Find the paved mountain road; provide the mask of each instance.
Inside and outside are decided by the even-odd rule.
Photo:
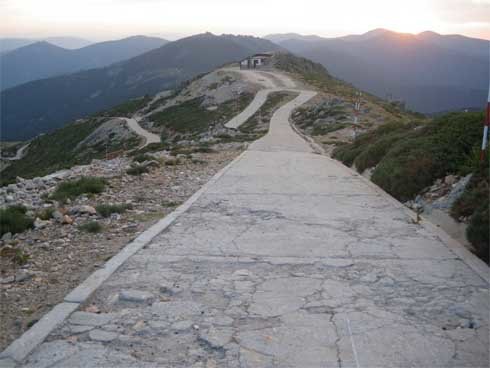
[[[254,115],[267,100],[268,95],[273,92],[284,91],[301,92],[301,90],[296,89],[296,83],[290,78],[284,74],[261,71],[243,70],[236,68],[225,68],[224,70],[240,74],[248,82],[260,85],[266,89],[259,90],[259,91],[247,108],[228,122],[224,127],[236,129]]]
[[[375,368],[384,367],[489,367],[489,297],[488,268],[456,245],[441,232],[428,225],[414,223],[408,210],[354,172],[329,158],[318,154],[289,126],[288,117],[293,109],[314,96],[314,92],[303,91],[297,98],[280,108],[273,116],[269,133],[255,143],[184,205],[171,225],[130,258],[100,286],[90,301],[101,309],[101,313],[75,312],[23,362],[22,367],[281,367],[315,368],[336,367]]]
[[[125,118],[121,117],[126,123],[130,129],[134,131],[137,134],[145,139],[145,144],[141,147],[144,147],[150,144],[155,143],[160,143],[161,141],[161,137],[144,129],[139,125],[139,118],[137,117],[129,118]]]

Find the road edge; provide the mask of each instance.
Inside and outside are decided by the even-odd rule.
[[[38,321],[18,338],[13,341],[7,348],[0,353],[0,368],[11,368],[22,362],[36,347],[40,345],[49,334],[63,322],[89,298],[97,289],[100,285],[116,272],[118,268],[122,265],[132,256],[148,244],[158,235],[168,228],[179,217],[183,214],[215,183],[230,169],[243,158],[247,151],[246,149],[208,180],[205,184],[180,206],[142,233],[118,252],[100,269],[94,272],[86,279],[64,297],[63,301],[57,304]]]
[[[448,234],[442,229],[435,225],[422,215],[418,215],[421,221],[417,221],[417,214],[377,185],[357,172],[327,155],[325,150],[318,143],[314,142],[312,138],[307,136],[298,130],[292,122],[291,124],[294,130],[310,144],[316,153],[325,157],[338,166],[344,169],[353,175],[359,178],[373,189],[392,203],[406,214],[416,223],[438,236],[442,243],[450,249],[457,257],[477,274],[481,278],[490,286],[490,268],[484,262],[471,252],[462,244]]]

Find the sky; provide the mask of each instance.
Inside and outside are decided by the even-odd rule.
[[[174,39],[202,32],[245,34],[263,36],[272,33],[294,32],[304,34],[315,34],[326,37],[331,37],[363,33],[376,28],[384,28],[400,32],[415,33],[430,30],[443,34],[461,34],[490,40],[490,0],[303,0],[299,1],[283,0],[57,0],[0,0],[0,37],[19,37],[40,38],[54,36],[75,36],[94,41],[113,39],[134,35],[151,35]]]

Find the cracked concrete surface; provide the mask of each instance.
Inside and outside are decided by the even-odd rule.
[[[292,109],[311,97],[312,93],[305,92],[275,113],[269,135],[258,141],[187,211],[146,247],[134,255],[97,290],[91,301],[101,309],[100,315],[77,311],[25,360],[23,367],[302,367],[489,367],[489,285],[446,246],[435,233],[411,221],[407,213],[357,175],[326,157],[318,155],[289,126],[288,117]]]

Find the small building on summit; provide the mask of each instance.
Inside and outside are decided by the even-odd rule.
[[[243,69],[255,69],[260,68],[268,64],[273,55],[272,53],[260,53],[251,56],[245,59],[240,62],[240,68]]]

